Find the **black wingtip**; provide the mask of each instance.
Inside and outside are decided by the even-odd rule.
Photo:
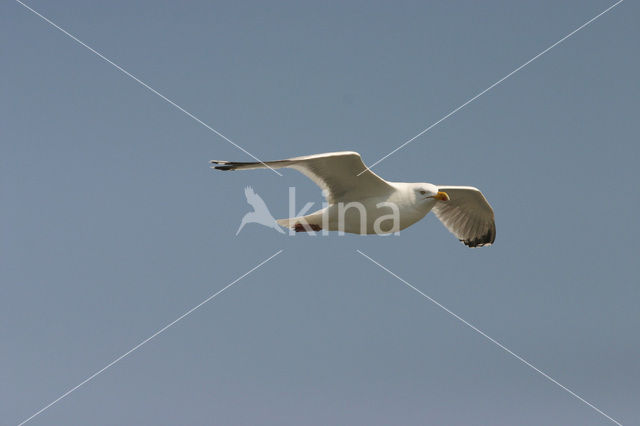
[[[215,160],[211,160],[210,163],[213,164],[218,164],[212,168],[225,171],[233,170],[237,170],[239,168],[244,168],[247,166],[252,166],[260,164],[264,164],[265,163],[253,162],[235,162]]]
[[[459,240],[467,246],[471,248],[489,246],[493,244],[495,240],[496,235],[495,228],[492,228],[487,231],[487,233],[477,238],[472,239],[468,240]]]
[[[210,164],[214,164],[217,166],[211,167],[214,169],[226,171],[231,170],[235,170],[235,166],[230,162],[229,161],[215,160],[210,160],[209,162]]]

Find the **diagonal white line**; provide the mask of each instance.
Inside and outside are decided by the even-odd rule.
[[[194,120],[234,146],[265,166],[280,176],[283,175],[271,167],[217,130],[200,119],[143,81],[120,66],[61,27],[26,4],[19,0],[15,1],[69,37],[76,42],[84,47],[144,87],[170,104]]]
[[[409,144],[442,122],[456,113],[460,110],[516,73],[546,53],[572,36],[623,2],[625,0],[620,0],[615,3],[568,34],[539,53],[497,81],[462,104],[423,130],[413,137],[409,139],[362,171],[357,175],[359,176],[367,170],[372,168],[384,160]]]
[[[18,424],[18,426],[22,426],[79,388],[130,354],[135,351],[148,342],[171,327],[184,318],[235,284],[254,271],[262,266],[281,253],[283,248],[251,269],[215,293],[211,295],[204,300],[171,322],[163,327],[147,338],[105,366],[88,377],[77,385],[73,387],[29,417]]]
[[[361,251],[355,250],[360,254],[403,283],[442,309],[455,318],[481,335],[514,357],[541,375],[593,409],[617,425],[622,426],[621,423],[614,419],[556,380],[499,342],[443,305],[420,290],[390,270]]]

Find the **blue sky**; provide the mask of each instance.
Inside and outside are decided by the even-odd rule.
[[[320,190],[296,171],[215,173],[208,168],[210,158],[251,162],[251,158],[13,1],[0,3],[1,89],[0,115],[1,279],[0,423],[17,424],[280,249],[280,255],[31,421],[35,424],[511,424],[612,424],[604,417],[404,285],[356,252],[361,250],[623,424],[640,424],[640,348],[638,304],[638,112],[638,4],[626,1],[376,167],[377,173],[388,180],[478,186],[496,212],[497,240],[491,248],[469,250],[460,243],[431,215],[395,237],[356,236],[290,237],[253,224],[234,235],[247,206],[242,189],[251,184],[278,218],[288,216],[288,186],[296,186],[299,203],[322,200]],[[370,164],[612,4],[608,2],[270,2],[34,2],[28,4],[263,160],[340,150],[355,150]]]

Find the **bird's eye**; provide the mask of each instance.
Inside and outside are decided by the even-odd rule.
[[[422,190],[418,191],[421,192],[419,193],[423,195],[426,194],[426,191]]]

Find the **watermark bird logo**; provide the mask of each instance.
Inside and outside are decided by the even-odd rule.
[[[267,206],[261,197],[254,191],[252,187],[249,186],[245,188],[245,196],[248,204],[253,207],[253,211],[246,213],[242,219],[241,223],[236,233],[236,237],[240,233],[244,226],[249,223],[257,223],[270,228],[274,229],[280,233],[284,234],[285,233],[281,227],[277,223],[275,219],[271,214]]]

